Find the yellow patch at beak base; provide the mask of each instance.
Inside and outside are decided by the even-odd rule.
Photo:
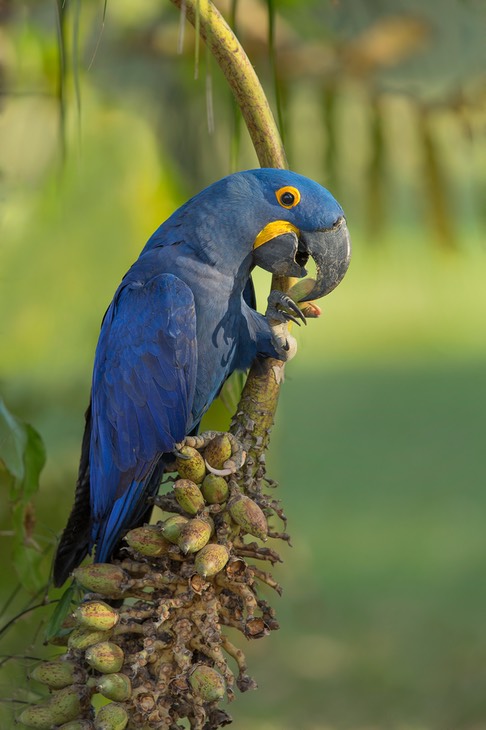
[[[256,237],[253,246],[254,249],[264,244],[274,238],[285,233],[293,232],[299,235],[299,229],[288,221],[281,220],[277,220],[269,223],[262,229]]]

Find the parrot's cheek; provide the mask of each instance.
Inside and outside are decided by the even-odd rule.
[[[276,275],[301,278],[307,273],[303,265],[304,261],[299,261],[299,241],[295,232],[288,232],[277,236],[266,242],[254,250],[253,255],[254,264]]]

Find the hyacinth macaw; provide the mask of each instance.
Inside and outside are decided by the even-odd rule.
[[[209,186],[178,209],[155,231],[122,281],[104,317],[96,351],[90,404],[87,413],[74,506],[58,548],[54,564],[54,583],[60,586],[95,545],[95,561],[108,561],[123,532],[147,518],[148,498],[157,492],[168,455],[172,461],[175,445],[197,429],[202,417],[219,392],[225,380],[235,369],[246,370],[257,356],[286,359],[285,346],[274,337],[269,321],[293,319],[301,311],[285,295],[273,294],[266,317],[256,311],[250,272],[256,265],[281,276],[304,277],[309,256],[316,262],[317,278],[307,301],[325,296],[340,282],[348,267],[350,252],[349,237],[342,209],[329,192],[314,181],[286,170],[258,169],[233,174]]]

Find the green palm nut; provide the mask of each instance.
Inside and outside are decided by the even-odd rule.
[[[86,687],[79,685],[72,685],[71,687],[67,687],[56,692],[52,696],[49,705],[56,725],[68,722],[77,718],[83,713],[83,701],[88,697]]]
[[[192,672],[189,678],[189,683],[194,693],[198,696],[205,702],[212,702],[217,701],[223,698],[225,691],[225,683],[221,674],[211,667],[200,663]]]
[[[74,665],[67,661],[53,661],[49,662],[44,662],[35,667],[31,673],[31,678],[40,683],[46,685],[52,689],[61,689],[74,683]]]
[[[127,582],[128,576],[122,569],[117,566],[106,563],[96,563],[75,569],[73,574],[78,583],[84,588],[89,591],[116,598],[122,596],[122,586]]]
[[[167,539],[162,535],[160,530],[154,526],[142,526],[129,531],[124,538],[132,548],[142,555],[150,557],[156,557],[167,553],[169,546]]]
[[[55,722],[51,709],[49,705],[31,705],[24,710],[18,718],[18,722],[29,728],[35,728],[38,730],[49,730],[54,726]]]
[[[228,499],[229,488],[227,482],[222,476],[218,476],[210,473],[205,477],[201,487],[201,491],[205,500],[209,504],[222,504]]]
[[[94,724],[89,720],[74,720],[60,726],[58,730],[94,730]]]
[[[228,438],[225,434],[221,434],[212,440],[204,450],[204,458],[210,466],[216,469],[222,469],[225,462],[232,456],[232,449],[231,444]]]
[[[230,501],[228,507],[232,518],[245,532],[250,534],[265,541],[268,536],[268,525],[266,517],[260,507],[251,499],[245,495],[239,495]]]
[[[174,544],[177,544],[180,537],[183,526],[187,524],[189,519],[181,515],[175,514],[168,518],[163,524],[161,528],[162,535],[170,542]]]
[[[95,730],[124,730],[127,726],[129,718],[126,709],[121,705],[113,702],[102,707],[98,712],[94,724]]]
[[[102,601],[88,601],[78,606],[74,612],[75,620],[82,626],[86,628],[102,631],[109,631],[119,622],[119,615],[117,611],[106,603]]]
[[[194,553],[202,549],[207,543],[211,537],[212,529],[210,522],[201,518],[196,518],[189,521],[182,529],[180,537],[178,541],[178,546],[184,554]]]
[[[121,673],[104,674],[98,681],[96,687],[98,692],[108,699],[113,700],[118,702],[122,702],[130,698],[132,689],[129,677]]]
[[[199,485],[203,480],[206,473],[206,468],[204,460],[201,454],[194,448],[188,446],[184,446],[180,449],[180,453],[190,458],[176,458],[176,468],[181,478],[190,480]]]
[[[84,650],[94,644],[96,644],[109,638],[111,632],[92,629],[79,626],[74,629],[70,634],[68,638],[68,647],[71,649],[80,650]]]
[[[195,567],[198,574],[205,578],[212,577],[221,571],[225,566],[229,558],[229,550],[223,545],[211,543],[201,549],[197,554],[195,558]]]
[[[112,642],[104,641],[89,647],[86,651],[85,658],[88,664],[94,669],[101,673],[108,674],[119,672],[123,665],[124,659],[124,652],[118,645]]]
[[[194,482],[188,479],[179,479],[173,484],[175,498],[184,511],[191,515],[195,515],[204,508],[205,502],[200,489]]]

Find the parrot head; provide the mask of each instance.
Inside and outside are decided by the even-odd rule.
[[[189,242],[192,255],[202,258],[223,273],[242,274],[247,277],[252,267],[258,266],[276,275],[301,278],[308,274],[305,267],[310,257],[315,261],[317,276],[313,286],[300,301],[310,301],[323,297],[337,286],[346,273],[350,258],[350,239],[342,208],[328,191],[316,182],[291,171],[271,168],[262,168],[232,174],[210,185],[178,209],[151,237],[142,253],[155,247],[174,245],[183,241]]]
[[[253,241],[253,260],[254,264],[277,275],[301,278],[308,274],[305,267],[310,257],[315,261],[317,274],[315,284],[301,301],[317,300],[332,291],[342,280],[349,265],[351,249],[349,235],[342,208],[328,191],[317,183],[305,177],[286,170],[260,169],[245,174],[253,175],[260,192],[259,203],[256,207],[261,214],[261,226]]]

